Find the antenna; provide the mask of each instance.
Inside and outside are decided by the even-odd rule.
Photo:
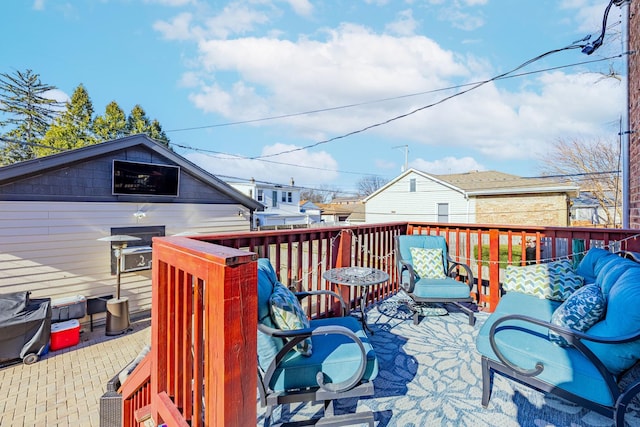
[[[402,172],[408,170],[408,145],[401,145],[399,146],[395,146],[391,148],[395,149],[399,149],[404,148],[405,154],[405,160]]]

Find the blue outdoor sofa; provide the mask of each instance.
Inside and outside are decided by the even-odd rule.
[[[602,249],[591,248],[576,269],[562,267],[563,261],[570,265],[568,260],[555,262],[551,265],[512,267],[505,277],[505,285],[511,289],[501,299],[495,310],[481,328],[477,340],[477,348],[482,357],[483,392],[482,405],[487,408],[490,398],[493,373],[499,373],[544,392],[549,392],[613,418],[617,427],[623,427],[627,403],[640,391],[640,380],[632,381],[624,390],[620,390],[620,379],[640,360],[640,264],[630,259],[630,254],[614,254]],[[546,273],[546,284],[532,276],[542,272]],[[581,283],[575,286],[575,280],[567,292],[567,281],[577,277]]]

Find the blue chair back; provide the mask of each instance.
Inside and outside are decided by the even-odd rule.
[[[270,315],[269,300],[276,283],[278,283],[278,279],[269,259],[265,258],[260,258],[257,263],[258,267],[257,275],[258,277],[258,322],[272,328],[276,328]],[[257,342],[258,362],[263,369],[267,368],[277,353],[283,347],[283,340],[278,338],[274,338],[258,330]]]
[[[402,235],[398,236],[398,250],[402,259],[413,264],[410,248],[415,247],[429,249],[442,249],[443,253],[443,263],[444,271],[447,272],[448,268],[447,246],[445,238],[441,236],[421,235]]]

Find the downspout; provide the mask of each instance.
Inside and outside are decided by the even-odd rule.
[[[470,221],[470,201],[468,196],[469,195],[465,193],[464,195],[466,202],[466,223],[468,224],[472,223]],[[475,223],[475,220],[474,221]]]
[[[622,168],[622,227],[627,230],[630,226],[630,169],[630,128],[630,116],[629,91],[630,87],[629,62],[629,14],[630,0],[617,0],[613,2],[622,9],[622,16],[623,68],[626,72],[627,78],[627,83],[624,96],[624,101],[625,111],[622,115],[620,134],[621,140]]]

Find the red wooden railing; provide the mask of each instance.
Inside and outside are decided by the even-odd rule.
[[[155,238],[153,248],[152,348],[141,369],[123,384],[124,427],[138,425],[135,414],[150,413],[156,423],[164,422],[171,426],[209,426],[254,425],[256,421],[256,338],[255,315],[257,308],[256,282],[257,276],[255,261],[259,256],[270,258],[281,281],[298,290],[327,289],[321,273],[330,268],[351,265],[376,267],[391,274],[389,283],[379,285],[369,294],[371,303],[398,292],[396,261],[392,238],[399,234],[436,234],[446,237],[451,257],[470,264],[477,280],[481,309],[491,311],[499,300],[500,274],[509,263],[542,262],[561,257],[577,258],[592,246],[640,252],[640,240],[633,230],[536,227],[509,227],[456,224],[409,223],[392,223],[358,226],[226,234],[202,236]],[[329,316],[334,308],[326,298],[308,301],[307,309],[312,317]],[[533,259],[517,258],[526,252],[528,239],[534,252]],[[338,289],[353,306],[358,295],[350,295],[348,289]]]

